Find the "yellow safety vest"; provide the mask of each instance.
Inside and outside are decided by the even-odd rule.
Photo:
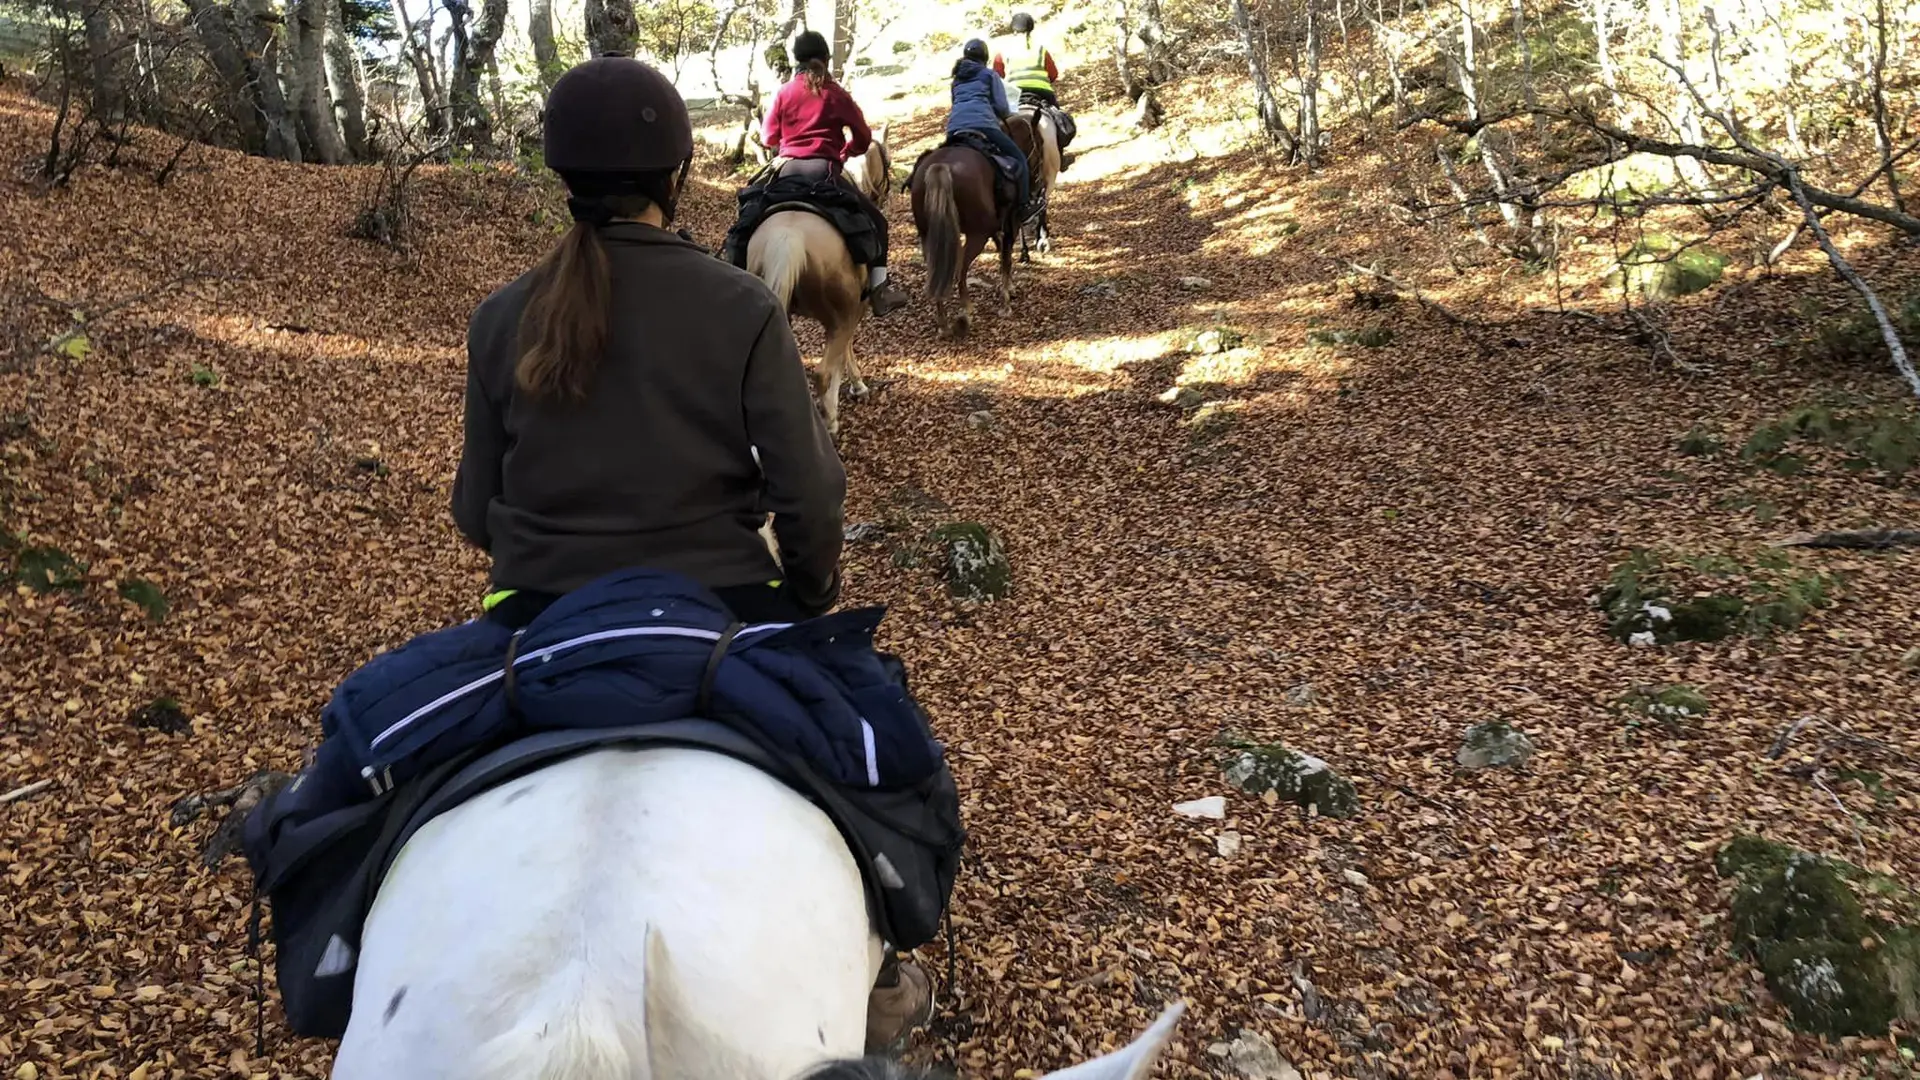
[[[1036,43],[1030,44],[1024,36],[1016,36],[1008,41],[1001,54],[1006,65],[1006,80],[1016,88],[1029,88],[1051,92],[1053,87],[1047,73],[1045,61],[1047,54],[1046,46]]]

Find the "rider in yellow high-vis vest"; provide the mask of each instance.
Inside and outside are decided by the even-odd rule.
[[[1015,36],[1010,37],[994,57],[991,65],[994,71],[1006,79],[1024,98],[1031,97],[1058,108],[1054,84],[1060,75],[1054,58],[1044,44],[1033,41],[1034,19],[1026,13],[1017,13],[1010,22]]]
[[[1075,127],[1070,116],[1060,107],[1055,85],[1061,76],[1055,58],[1049,49],[1034,38],[1035,22],[1031,15],[1023,12],[1014,15],[1009,23],[1014,34],[1007,38],[992,58],[991,68],[1015,89],[1022,105],[1043,105],[1053,112],[1060,148],[1063,152],[1075,133]],[[1072,160],[1071,155],[1062,154],[1062,168]]]

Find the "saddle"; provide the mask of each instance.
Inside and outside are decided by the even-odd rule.
[[[856,196],[831,179],[812,179],[796,176],[783,176],[763,180],[764,172],[738,193],[738,216],[723,242],[722,257],[744,270],[748,244],[762,221],[776,211],[799,209],[815,213],[834,225],[847,243],[849,254],[857,265],[872,265],[880,256],[883,238],[877,236],[870,218]]]
[[[1058,135],[1059,149],[1063,150],[1069,145],[1077,131],[1077,127],[1070,114],[1063,109],[1027,92],[1022,92],[1019,103],[1021,109],[1033,111],[1036,115],[1045,114],[1053,123]]]
[[[987,157],[994,167],[996,175],[996,202],[1002,206],[1011,205],[1018,192],[1018,176],[1022,163],[1004,153],[982,134],[969,129],[948,133],[942,145],[947,147],[958,146],[978,151]]]

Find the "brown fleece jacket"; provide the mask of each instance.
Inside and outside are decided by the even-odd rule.
[[[763,283],[671,232],[638,223],[615,223],[600,230],[611,263],[613,300],[609,345],[584,399],[530,397],[515,385],[520,323],[535,275],[524,275],[483,301],[469,325],[464,451],[453,489],[453,516],[466,537],[491,555],[494,587],[563,593],[613,570],[643,566],[679,572],[712,587],[758,584],[782,577],[758,531],[770,511],[791,596],[808,612],[825,612],[838,596],[845,477],[840,460],[811,399],[806,374],[784,312]]]

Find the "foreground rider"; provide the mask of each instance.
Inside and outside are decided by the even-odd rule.
[[[839,593],[845,473],[814,405],[795,340],[778,302],[759,280],[669,231],[695,148],[686,106],[669,80],[637,59],[606,57],[579,64],[555,83],[546,106],[544,160],[567,184],[574,226],[542,264],[483,301],[470,323],[464,449],[454,487],[453,513],[460,530],[492,560],[489,618],[522,626],[560,595],[619,569],[642,566],[681,573],[706,585],[745,622],[794,621],[830,610]],[[930,1011],[930,983],[916,965],[888,963],[870,1002],[869,1039],[891,1043]],[[771,511],[783,574],[758,530]]]
[[[1026,220],[1029,197],[1028,157],[1001,126],[1000,120],[1012,114],[1003,80],[987,67],[988,48],[983,40],[973,39],[965,43],[962,60],[957,61],[952,74],[952,106],[946,129],[949,135],[963,131],[979,132],[1016,164],[1017,189],[1016,220]]]
[[[1004,77],[1016,91],[1021,104],[1043,104],[1055,110],[1060,110],[1056,87],[1061,75],[1054,56],[1045,44],[1034,40],[1036,22],[1030,14],[1022,12],[1012,16],[1010,23],[1013,34],[994,55],[991,66],[994,72]],[[1058,133],[1062,152],[1071,140],[1071,126]],[[1068,164],[1069,156],[1062,153],[1062,168]]]
[[[503,617],[527,617],[557,596],[615,570],[644,566],[685,574],[714,590],[744,620],[788,621],[828,611],[838,595],[844,471],[816,414],[797,347],[778,303],[759,281],[668,230],[692,160],[693,140],[685,105],[668,79],[636,59],[601,58],[573,68],[553,87],[545,119],[545,160],[566,182],[574,225],[541,265],[489,297],[470,320],[464,451],[454,488],[453,515],[466,537],[490,555],[495,593],[514,592]],[[758,530],[771,510],[785,572],[775,562]]]
[[[830,76],[828,65],[830,50],[827,40],[819,32],[805,31],[795,38],[791,52],[798,69],[776,94],[764,122],[762,141],[779,157],[788,159],[780,170],[781,175],[799,175],[814,179],[832,179],[854,196],[873,223],[880,247],[875,263],[868,269],[872,311],[882,317],[908,300],[905,292],[888,279],[886,264],[888,221],[882,210],[843,174],[845,161],[865,152],[871,143],[871,134],[862,111],[851,95]]]

